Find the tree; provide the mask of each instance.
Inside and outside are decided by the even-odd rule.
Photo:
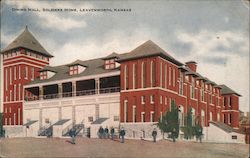
[[[185,116],[186,124],[184,128],[184,138],[187,139],[192,139],[190,138],[194,135],[194,131],[192,123],[193,122],[192,117],[192,110],[193,109],[189,108],[187,114],[186,118]]]
[[[175,138],[178,138],[179,133],[179,129],[178,114],[178,107],[176,106],[174,101],[172,101],[171,104],[171,111],[167,111],[163,116],[161,120],[160,118],[158,122],[158,126],[164,134],[166,132],[171,133],[170,137],[175,141]]]

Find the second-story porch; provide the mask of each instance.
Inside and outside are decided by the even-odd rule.
[[[24,90],[24,100],[27,101],[43,100],[60,98],[73,97],[88,95],[95,95],[107,93],[111,93],[120,92],[120,77],[121,76],[117,75],[116,76],[104,77],[100,78],[96,78],[84,80],[80,80],[67,82],[63,82],[55,84],[51,84],[47,85],[46,84],[37,86],[27,86]]]

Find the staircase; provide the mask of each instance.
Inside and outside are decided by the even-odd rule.
[[[38,136],[44,136],[51,137],[53,134],[53,125],[52,125],[48,127],[45,126],[39,129],[38,134]]]
[[[71,124],[63,130],[63,136],[69,136],[70,131],[74,128],[76,131],[76,136],[80,134],[79,133],[83,128],[84,130],[84,125],[82,124],[75,124],[74,126]]]

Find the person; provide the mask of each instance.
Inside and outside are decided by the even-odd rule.
[[[75,139],[76,133],[75,128],[73,128],[70,130],[71,142],[73,144],[75,144]]]
[[[111,139],[114,140],[114,135],[115,131],[113,127],[111,127]]]
[[[152,133],[153,138],[153,142],[156,142],[157,131],[155,127]]]
[[[100,126],[99,131],[99,138],[102,139],[103,137],[104,130],[103,130],[102,126]]]
[[[199,127],[198,130],[198,137],[201,144],[202,142],[202,127]]]
[[[120,131],[121,141],[121,143],[125,143],[124,142],[125,131],[123,127],[122,127]]]
[[[106,127],[104,131],[105,135],[105,139],[109,138],[109,130],[107,126]]]
[[[173,142],[175,142],[176,129],[174,127],[172,133]]]

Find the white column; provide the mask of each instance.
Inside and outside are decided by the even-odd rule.
[[[72,97],[75,96],[76,96],[76,81],[72,81]]]
[[[62,118],[62,107],[58,107],[58,120],[61,120]]]
[[[41,129],[42,125],[42,119],[43,118],[42,114],[43,116],[42,111],[44,109],[40,108],[42,109],[39,109],[39,126]]]
[[[43,94],[44,96],[43,91],[43,86],[39,86],[39,99],[42,100],[43,100]]]
[[[95,78],[95,93],[98,94],[99,94],[100,90],[100,83],[99,78]]]
[[[75,105],[73,105],[72,108],[72,124],[74,125],[76,123],[75,114]]]
[[[59,83],[58,86],[58,97],[61,98],[62,98],[62,83]]]

